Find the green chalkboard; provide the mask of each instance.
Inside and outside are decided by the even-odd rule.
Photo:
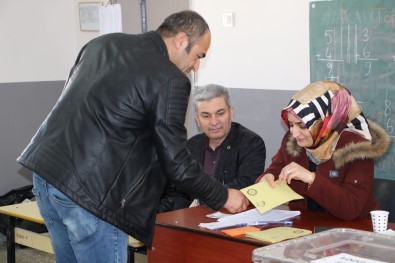
[[[377,122],[385,128],[393,140],[395,139],[395,6],[395,0],[337,0],[333,1],[318,1],[310,3],[310,78],[312,82],[319,80],[333,80],[349,88],[363,110],[365,116]],[[390,150],[385,156],[375,162],[375,178],[395,179],[395,143],[392,143]]]

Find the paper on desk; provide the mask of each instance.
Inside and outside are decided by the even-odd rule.
[[[248,237],[256,239],[267,242],[273,243],[283,241],[283,240],[295,238],[311,234],[313,232],[309,230],[290,227],[277,227],[269,229],[265,230],[256,232],[248,232],[245,234],[247,238]]]
[[[303,197],[292,190],[287,184],[287,183],[282,181],[281,183],[277,184],[275,188],[270,187],[267,182],[261,182],[242,189],[240,190],[260,212],[263,213],[272,209],[289,201],[297,199],[303,199]]]
[[[207,215],[206,216],[206,217],[214,219],[217,219],[225,217],[232,215],[230,214],[225,213],[218,211],[215,212]]]
[[[258,209],[254,208],[249,210],[239,213],[225,217],[219,218],[218,221],[223,222],[227,221],[242,222],[255,222],[259,221],[272,222],[276,222],[286,220],[294,217],[300,215],[300,211],[291,211],[287,210],[273,209],[267,212],[263,213],[261,213]]]
[[[239,236],[243,235],[248,232],[255,232],[260,231],[260,229],[256,227],[246,226],[244,227],[234,228],[220,231],[228,235],[233,237],[235,236]]]
[[[265,222],[273,223],[274,222],[278,222],[292,218],[296,216],[300,215],[300,211],[296,211],[282,210],[272,209],[272,210],[262,214],[255,208],[237,214],[224,217],[218,219],[217,222],[207,223],[200,223],[199,226],[205,228],[212,230],[216,230],[225,228],[230,227],[238,227],[252,225],[256,224],[258,222],[264,223]]]

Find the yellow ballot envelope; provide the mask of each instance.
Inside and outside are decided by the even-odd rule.
[[[266,212],[273,208],[283,204],[289,201],[299,199],[303,199],[303,197],[295,192],[284,182],[278,183],[274,188],[270,187],[268,183],[264,181],[250,186],[245,188],[241,189],[241,191],[259,211],[261,213]]]
[[[290,227],[275,227],[277,228],[272,228],[270,229],[257,232],[248,232],[246,233],[246,237],[248,237],[272,243],[283,241],[283,240],[296,238],[307,235],[312,234],[312,231],[309,230]]]

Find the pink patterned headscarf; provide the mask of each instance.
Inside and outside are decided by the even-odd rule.
[[[292,114],[303,122],[309,130],[313,139],[313,145],[307,149],[308,153],[312,160],[318,163],[330,159],[335,148],[339,135],[343,130],[347,130],[358,133],[366,139],[371,140],[371,136],[366,118],[364,116],[359,106],[349,91],[344,87],[335,82],[329,81],[319,81],[309,85],[295,94],[292,98],[287,107],[282,110],[281,117],[288,127],[288,113]]]

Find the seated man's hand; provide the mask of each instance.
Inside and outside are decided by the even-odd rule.
[[[228,198],[224,206],[224,208],[228,210],[231,213],[236,213],[241,212],[247,209],[249,202],[247,198],[243,193],[238,190],[234,189],[228,189]]]

